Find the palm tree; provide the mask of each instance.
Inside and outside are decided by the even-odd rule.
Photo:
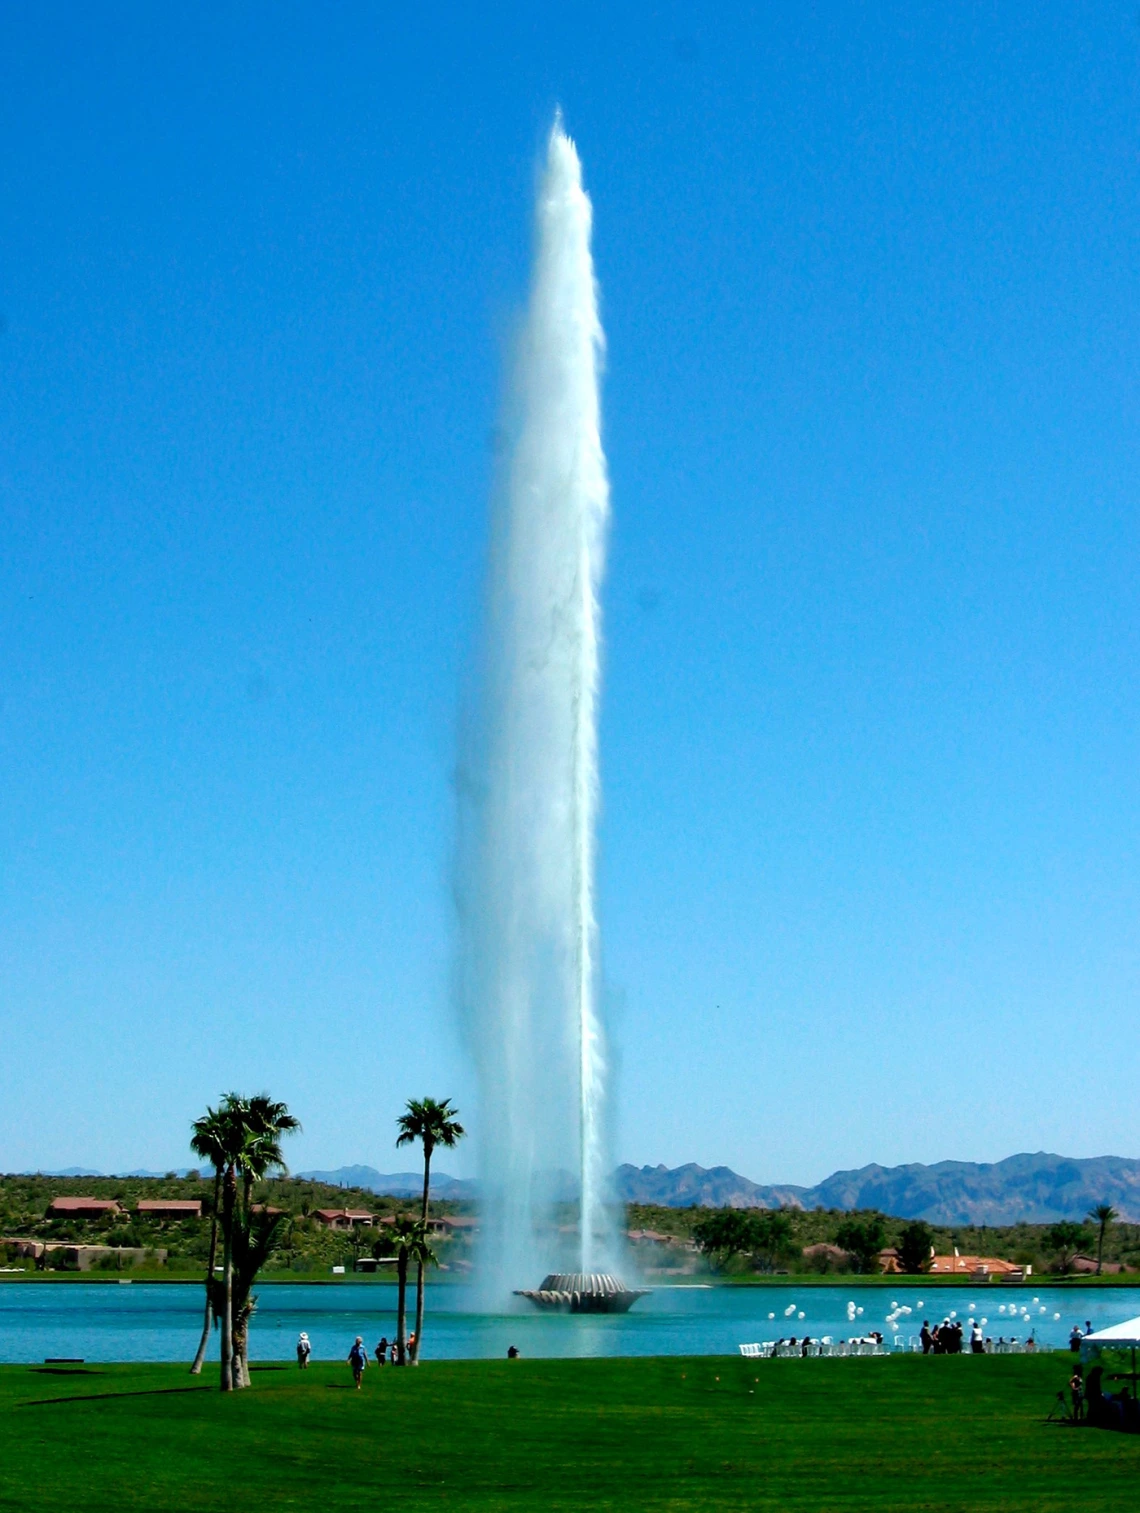
[[[1088,1214],[1088,1218],[1098,1224],[1099,1228],[1098,1238],[1096,1275],[1100,1275],[1102,1270],[1103,1247],[1108,1226],[1118,1218],[1117,1211],[1111,1206],[1107,1204],[1100,1204],[1093,1207]]]
[[[239,1350],[235,1351],[235,1237],[239,1247],[239,1256],[246,1261],[260,1250],[249,1246],[251,1194],[254,1182],[276,1167],[284,1168],[278,1135],[301,1127],[285,1106],[261,1094],[249,1100],[231,1092],[223,1097],[217,1110],[207,1109],[207,1115],[195,1124],[192,1140],[198,1137],[198,1125],[202,1125],[202,1138],[221,1183],[221,1227],[223,1246],[223,1281],[221,1289],[211,1286],[213,1311],[221,1310],[221,1389],[227,1392],[248,1384],[246,1330],[251,1307],[245,1307],[257,1267],[244,1282],[245,1265],[239,1277]],[[244,1202],[239,1204],[238,1181],[240,1172]]]
[[[271,1214],[263,1211],[237,1214],[233,1237],[234,1272],[233,1289],[233,1337],[235,1386],[247,1388],[250,1384],[248,1357],[248,1328],[258,1300],[252,1289],[256,1277],[278,1244],[286,1216],[283,1212]]]
[[[244,1205],[248,1212],[254,1182],[261,1179],[271,1170],[277,1169],[284,1173],[287,1169],[280,1150],[281,1135],[301,1131],[301,1122],[289,1112],[287,1105],[263,1093],[244,1100],[244,1122],[251,1135],[262,1142],[256,1149],[254,1164],[243,1169],[244,1185]]]
[[[232,1099],[231,1108],[241,1124],[244,1136],[235,1163],[242,1176],[242,1204],[233,1221],[232,1247],[235,1259],[231,1301],[235,1384],[240,1387],[249,1386],[248,1347],[248,1324],[258,1300],[250,1295],[254,1279],[277,1242],[282,1215],[262,1214],[255,1224],[251,1201],[254,1185],[274,1170],[286,1171],[280,1140],[282,1134],[296,1132],[302,1127],[283,1102],[272,1100],[268,1094],[259,1094],[247,1099]]]
[[[436,1146],[453,1149],[466,1133],[457,1118],[458,1111],[447,1098],[441,1102],[430,1098],[422,1100],[408,1100],[405,1113],[397,1119],[399,1133],[396,1143],[398,1147],[418,1141],[422,1143],[424,1158],[424,1174],[422,1196],[421,1220],[425,1233],[428,1219],[431,1157]],[[423,1326],[424,1308],[424,1261],[417,1263],[416,1329],[413,1365],[418,1363]]]
[[[424,1265],[436,1262],[438,1258],[431,1247],[426,1227],[422,1221],[400,1216],[392,1229],[392,1239],[396,1246],[397,1256],[398,1303],[396,1340],[397,1352],[397,1364],[402,1366],[408,1364],[406,1300],[408,1264],[413,1260],[417,1263],[422,1277]],[[415,1354],[411,1358],[415,1364]]]
[[[221,1186],[226,1157],[221,1117],[216,1110],[208,1108],[206,1115],[194,1122],[192,1128],[191,1149],[202,1159],[210,1162],[214,1169],[214,1185],[209,1252],[205,1286],[206,1296],[203,1330],[190,1374],[200,1374],[208,1345],[210,1331],[214,1320],[214,1295],[215,1285],[214,1269],[216,1263]]]

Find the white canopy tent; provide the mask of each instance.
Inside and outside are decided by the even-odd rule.
[[[1087,1346],[1101,1346],[1113,1348],[1124,1348],[1140,1346],[1140,1316],[1093,1332],[1085,1336],[1082,1341],[1082,1350]]]
[[[1082,1339],[1080,1351],[1081,1359],[1086,1362],[1098,1356],[1102,1350],[1118,1350],[1131,1352],[1131,1371],[1116,1373],[1117,1378],[1127,1378],[1132,1382],[1134,1396],[1140,1388],[1140,1373],[1137,1369],[1137,1348],[1140,1344],[1140,1316],[1088,1334]]]

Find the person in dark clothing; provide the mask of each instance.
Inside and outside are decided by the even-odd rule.
[[[928,1321],[924,1320],[922,1326],[919,1336],[923,1354],[926,1355],[930,1353],[932,1348],[933,1342],[931,1333],[929,1328]]]
[[[1091,1368],[1085,1380],[1083,1393],[1084,1399],[1084,1411],[1088,1421],[1093,1424],[1101,1424],[1106,1420],[1105,1399],[1102,1388],[1103,1368],[1098,1364]]]
[[[1078,1362],[1074,1367],[1069,1383],[1069,1388],[1072,1406],[1072,1419],[1074,1423],[1080,1423],[1084,1416],[1084,1385],[1082,1365]]]
[[[362,1384],[362,1377],[367,1364],[367,1354],[361,1336],[357,1336],[347,1358],[351,1368],[356,1389],[360,1391]]]
[[[378,1365],[383,1366],[386,1362],[389,1347],[389,1343],[386,1337],[382,1337],[376,1346],[374,1354]]]
[[[515,1360],[519,1358],[519,1349],[513,1344],[508,1347],[507,1356],[508,1360]]]

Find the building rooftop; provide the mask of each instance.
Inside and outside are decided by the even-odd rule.
[[[122,1212],[119,1202],[113,1199],[101,1199],[82,1196],[56,1196],[49,1205],[49,1212],[59,1214],[110,1213]]]

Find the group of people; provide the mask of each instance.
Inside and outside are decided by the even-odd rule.
[[[347,1359],[351,1367],[356,1387],[360,1388],[364,1371],[368,1363],[367,1353],[362,1336],[356,1336]],[[382,1337],[375,1347],[374,1354],[377,1364],[382,1366],[389,1360],[395,1365],[398,1360],[398,1343]],[[299,1369],[307,1369],[312,1353],[312,1346],[308,1333],[302,1330],[298,1338],[296,1350]],[[409,1359],[414,1359],[416,1336],[414,1332],[408,1336],[406,1354]]]
[[[356,1390],[361,1390],[364,1371],[368,1364],[368,1354],[363,1337],[358,1335],[351,1346],[347,1359],[351,1369]],[[395,1365],[398,1360],[398,1345],[396,1341],[389,1341],[385,1335],[378,1342],[373,1353],[378,1366],[382,1366],[389,1360]],[[302,1330],[298,1338],[296,1350],[299,1369],[307,1369],[312,1353],[312,1346],[308,1333]],[[408,1337],[406,1349],[407,1359],[414,1359],[416,1335],[413,1331]],[[518,1359],[520,1354],[518,1348],[512,1344],[507,1350],[507,1358],[513,1360]]]
[[[961,1321],[947,1318],[940,1324],[936,1324],[931,1328],[927,1319],[923,1321],[919,1337],[923,1354],[962,1354],[965,1341],[965,1330]],[[971,1323],[969,1341],[970,1352],[977,1354],[985,1353],[987,1343],[979,1323],[975,1320]]]
[[[1086,1319],[1083,1333],[1079,1324],[1074,1325],[1069,1338],[1069,1350],[1075,1353],[1079,1352],[1083,1338],[1093,1332],[1091,1321]]]
[[[1108,1379],[1126,1383],[1115,1393],[1105,1393],[1103,1386],[1104,1370],[1100,1364],[1093,1365],[1086,1374],[1080,1362],[1076,1362],[1069,1383],[1072,1408],[1071,1421],[1076,1424],[1086,1422],[1095,1426],[1140,1433],[1140,1405],[1135,1394],[1136,1384],[1134,1374],[1129,1372],[1112,1373]]]
[[[363,1375],[368,1363],[367,1353],[362,1336],[356,1336],[347,1358],[351,1368],[356,1389],[360,1389]],[[397,1340],[389,1341],[385,1335],[378,1341],[373,1353],[378,1366],[383,1366],[390,1360],[393,1365],[397,1364],[399,1359],[399,1349]],[[406,1359],[415,1360],[416,1334],[412,1332],[408,1337],[406,1347]]]

